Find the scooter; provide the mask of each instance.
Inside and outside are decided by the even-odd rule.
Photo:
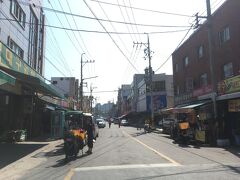
[[[151,132],[151,129],[150,124],[144,124],[144,132],[147,133]]]

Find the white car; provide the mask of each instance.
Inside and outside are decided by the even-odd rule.
[[[122,119],[121,121],[121,125],[124,126],[128,126],[129,124],[127,120],[126,119]]]
[[[102,128],[106,127],[106,123],[105,123],[104,119],[96,119],[97,124],[99,128]]]

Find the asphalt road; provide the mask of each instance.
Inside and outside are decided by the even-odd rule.
[[[26,173],[21,179],[63,179],[68,180],[72,179],[91,180],[128,180],[151,179],[224,179],[240,179],[240,153],[238,150],[206,147],[182,146],[173,143],[167,135],[155,133],[144,134],[143,131],[137,131],[136,128],[128,127],[119,127],[114,125],[110,128],[100,129],[100,136],[94,144],[93,154],[89,155],[79,153],[77,159],[73,159],[68,162],[64,161],[63,146],[58,146],[54,151],[48,152],[42,152],[36,155],[35,158],[44,159],[41,164]]]

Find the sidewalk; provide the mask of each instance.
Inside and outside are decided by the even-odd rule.
[[[20,142],[12,144],[8,143],[0,143],[0,179],[17,179],[28,170],[38,165],[42,162],[46,160],[45,158],[34,158],[35,155],[41,152],[48,152],[54,150],[56,146],[61,144],[64,140],[51,140],[43,139],[39,138],[41,139],[36,139],[33,141]]]

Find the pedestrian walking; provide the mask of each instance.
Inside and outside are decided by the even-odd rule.
[[[92,153],[93,143],[94,136],[93,135],[93,125],[91,120],[89,119],[87,122],[87,133],[88,147],[88,151],[85,153],[91,154]]]
[[[119,129],[121,125],[121,119],[119,119],[118,121]]]
[[[109,126],[110,129],[111,127],[111,119],[108,120]]]
[[[137,125],[137,130],[141,130],[141,119],[139,119]]]

